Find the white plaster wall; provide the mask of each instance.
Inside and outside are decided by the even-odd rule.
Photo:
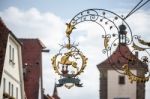
[[[12,85],[13,84],[14,87],[13,90],[14,88],[13,92],[13,96],[16,97],[16,88],[18,88],[18,99],[23,99],[21,96],[21,92],[20,83],[18,83],[9,77],[8,75],[4,74],[2,79],[5,78],[6,80],[6,93],[9,93],[9,83],[10,81]],[[2,88],[2,94],[3,92],[3,86],[2,86],[1,90]],[[0,97],[0,99],[2,99],[2,97]],[[3,85],[3,82],[2,84]]]
[[[18,54],[19,50],[18,51],[19,47],[18,49],[19,46],[15,43],[17,42],[14,42],[12,37],[10,36],[8,40],[7,49],[6,51],[5,64],[4,70],[7,70],[10,74],[14,75],[12,76],[14,77],[19,81],[20,80],[19,73],[19,58],[18,60],[19,56]],[[14,66],[13,64],[9,62],[9,45],[11,45],[14,49],[14,56],[15,54],[14,59],[14,64],[15,62]]]
[[[3,91],[2,87],[1,89],[3,83],[1,81],[0,90],[0,99],[2,99]]]
[[[41,87],[41,78],[39,78],[39,88],[38,99],[41,99],[42,88]]]
[[[125,84],[123,85],[118,84],[118,79],[120,74],[117,72],[113,70],[108,70],[108,83],[107,81],[108,85],[108,99],[121,98],[122,98],[136,99],[136,82],[135,82],[131,84],[129,81],[127,76],[125,76]],[[130,70],[135,74],[136,74],[136,70]]]
[[[6,80],[6,84],[5,82],[6,88],[7,89],[5,89],[8,94],[9,90],[9,81],[12,85],[13,83],[13,96],[16,97],[16,88],[18,88],[18,99],[23,99],[23,93],[24,87],[23,80],[22,76],[23,78],[22,67],[22,57],[20,57],[21,55],[21,47],[15,39],[10,35],[9,34],[7,45],[5,57],[4,65],[1,83],[0,90],[0,99],[2,99],[3,89],[3,78],[7,79]],[[14,66],[13,64],[9,62],[9,45],[11,45],[14,49],[14,64],[15,62]]]

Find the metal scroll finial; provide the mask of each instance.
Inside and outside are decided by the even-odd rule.
[[[67,27],[66,31],[66,35],[68,39],[68,44],[66,46],[69,50],[71,47],[70,40],[70,36],[72,32],[73,29],[75,29],[75,26],[73,25],[70,24],[72,23],[66,23]]]
[[[66,36],[69,37],[70,37],[71,34],[73,29],[75,29],[75,26],[70,23],[66,23],[67,27],[66,32]]]

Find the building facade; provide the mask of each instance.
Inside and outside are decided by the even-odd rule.
[[[22,62],[21,45],[21,44],[11,31],[6,27],[1,18],[0,20],[0,99],[25,99],[24,94],[25,96],[24,91],[23,75]]]
[[[100,89],[99,91],[100,95],[100,99],[145,99],[145,83],[133,82],[132,84],[129,80],[128,77],[122,74],[118,73],[123,65],[124,64],[128,62],[129,61],[121,56],[124,56],[131,55],[131,52],[127,46],[120,44],[114,53],[107,59],[101,63],[97,65],[98,68],[100,72]],[[147,65],[142,62],[138,59],[138,54],[134,55],[132,53],[132,56],[135,56],[137,59],[138,60],[133,63],[128,63],[129,67],[131,68],[131,72],[135,74],[135,75],[142,76],[140,75],[144,76],[147,71]],[[114,64],[117,68],[117,70],[116,71],[111,63],[110,65],[110,60],[108,59],[111,59],[114,63]],[[122,55],[119,54],[121,53]]]
[[[24,83],[25,91],[27,99],[43,99],[43,89],[42,72],[42,54],[43,50],[45,47],[39,39],[19,39],[22,44],[22,57],[23,61],[24,75]]]
[[[57,94],[57,90],[55,85],[53,96],[45,95],[44,94],[43,89],[42,70],[42,52],[49,52],[49,50],[45,50],[45,47],[43,43],[38,39],[19,39],[6,27],[1,18],[0,19],[0,99],[46,99],[44,98],[53,99],[60,99],[58,95]]]

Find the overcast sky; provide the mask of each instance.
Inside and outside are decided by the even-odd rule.
[[[9,29],[19,38],[39,38],[45,45],[50,50],[50,54],[43,54],[43,82],[46,94],[52,94],[55,80],[56,82],[59,77],[55,74],[51,64],[51,60],[52,56],[58,52],[60,47],[59,44],[63,44],[66,39],[64,34],[66,28],[65,23],[69,22],[69,20],[73,18],[76,14],[83,10],[91,8],[97,8],[110,10],[119,14],[120,15],[126,15],[134,6],[139,0],[58,0],[4,0],[0,0],[0,15],[6,24]],[[61,99],[99,99],[99,72],[96,65],[101,62],[108,57],[102,53],[103,48],[103,44],[102,37],[103,33],[100,28],[96,25],[92,23],[88,24],[81,24],[76,28],[81,32],[73,35],[75,42],[80,43],[79,47],[84,54],[89,58],[87,67],[84,72],[80,77],[84,87],[82,88],[77,88],[75,87],[69,90],[65,88],[58,88],[58,92]],[[144,7],[126,20],[129,24],[134,34],[140,34],[144,39],[149,40],[149,35],[150,19],[150,3]],[[150,93],[150,85],[149,81],[146,85],[146,99],[150,99],[150,95],[147,93]]]

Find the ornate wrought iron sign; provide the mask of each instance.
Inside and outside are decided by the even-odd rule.
[[[108,10],[102,9],[88,9],[78,13],[78,14],[73,17],[69,23],[67,23],[66,36],[68,39],[68,43],[63,45],[58,54],[55,55],[52,59],[52,64],[54,69],[57,74],[61,76],[58,86],[63,86],[63,85],[68,88],[72,88],[75,84],[77,87],[81,87],[82,85],[78,76],[79,75],[83,72],[85,68],[87,63],[87,59],[83,54],[77,47],[79,45],[75,44],[71,44],[70,37],[70,36],[76,25],[83,22],[93,22],[97,24],[103,29],[104,33],[105,34],[101,36],[104,40],[104,48],[103,53],[105,53],[108,57],[109,61],[111,65],[117,72],[122,74],[127,75],[132,84],[133,81],[141,82],[145,82],[149,80],[150,74],[149,70],[148,69],[150,53],[146,50],[150,48],[150,42],[146,42],[139,37],[141,36],[133,35],[131,29],[125,20],[128,17],[120,16],[115,13]],[[147,76],[143,75],[140,76],[133,73],[132,72],[128,64],[131,62],[133,63],[138,60],[132,53],[136,51],[142,52],[146,52],[147,56],[141,56],[141,60],[146,66],[148,74]],[[124,56],[120,50],[120,55],[127,60],[121,67],[122,68],[118,68],[110,57],[112,54],[113,49],[120,45],[125,46],[129,46],[132,50],[130,55],[128,55]],[[143,47],[140,47],[137,43],[138,43]],[[148,46],[146,48],[144,47],[142,46]]]
[[[69,23],[70,24],[65,24],[67,25],[66,36],[68,39],[68,44],[60,45],[62,46],[58,54],[55,55],[52,59],[52,64],[54,69],[57,74],[61,76],[61,79],[59,79],[59,84],[56,85],[59,87],[60,87],[64,85],[65,87],[69,89],[74,86],[74,85],[78,87],[82,87],[82,83],[81,85],[80,80],[78,77],[78,75],[79,75],[83,72],[85,68],[87,63],[87,59],[79,49],[77,48],[78,44],[71,44],[70,37],[72,31],[75,27]]]

